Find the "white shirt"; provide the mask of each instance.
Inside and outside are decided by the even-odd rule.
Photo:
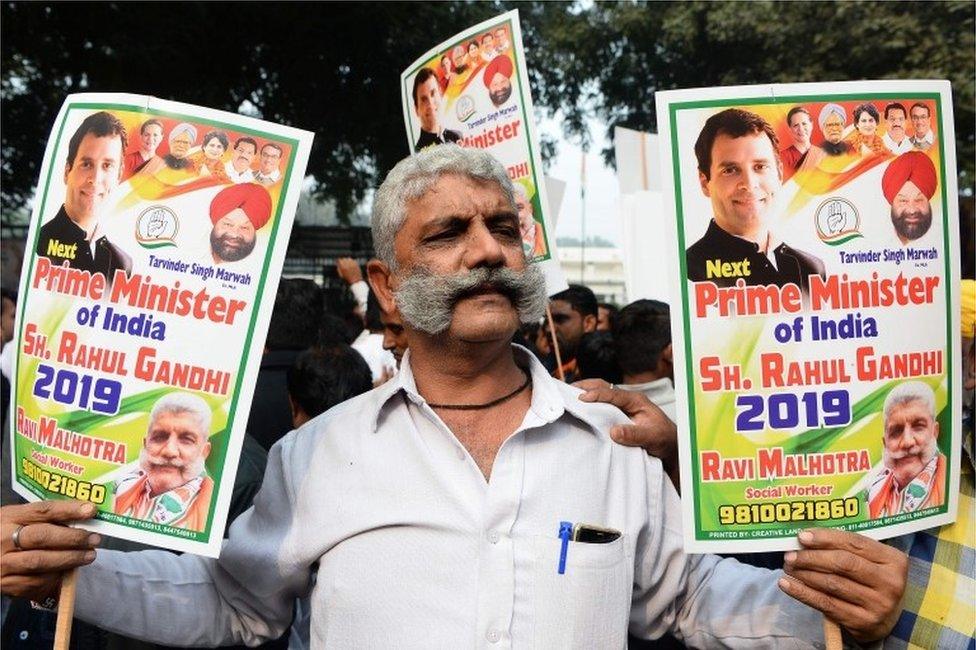
[[[359,280],[348,286],[356,301],[358,309],[364,314],[367,308],[368,298],[370,290],[366,280]]]
[[[909,137],[904,137],[901,142],[896,144],[889,134],[885,133],[882,137],[883,143],[889,151],[896,155],[902,154],[912,150],[914,145]]]
[[[654,404],[664,412],[672,422],[676,422],[676,397],[672,381],[667,377],[663,377],[653,381],[639,384],[624,384],[616,386],[623,390],[642,393]]]
[[[206,645],[274,638],[289,626],[294,599],[311,593],[311,645],[316,648],[625,648],[627,631],[649,638],[673,629],[692,646],[810,647],[823,642],[820,614],[779,592],[775,573],[706,555],[688,556],[682,552],[680,504],[657,459],[611,442],[606,430],[627,419],[613,406],[580,402],[578,390],[553,379],[527,351],[516,347],[517,358],[531,369],[532,402],[520,427],[500,446],[487,482],[470,455],[416,390],[407,351],[399,375],[375,390],[341,404],[284,437],[271,450],[264,482],[252,508],[235,520],[219,560],[163,552],[119,553],[100,551],[94,564],[80,568],[76,615],[107,629],[167,644]],[[610,527],[623,535],[608,544],[568,543],[565,575],[557,574],[560,520]],[[318,565],[314,589],[310,579]]]
[[[924,137],[920,138],[914,135],[911,139],[912,145],[916,148],[924,151],[929,149],[934,142],[934,134],[932,130],[929,130]]]
[[[254,173],[250,168],[246,168],[243,172],[238,173],[231,162],[225,162],[225,171],[230,179],[232,181],[236,184],[245,183],[254,181]]]
[[[277,182],[281,177],[281,173],[279,169],[274,169],[271,173],[265,174],[259,170],[253,174],[253,179],[257,182],[267,185],[272,185]]]
[[[370,367],[373,382],[377,381],[382,377],[384,370],[396,371],[396,360],[390,351],[383,349],[384,334],[378,333],[371,333],[368,329],[364,329],[351,345],[364,359]]]

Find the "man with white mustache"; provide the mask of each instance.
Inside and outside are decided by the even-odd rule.
[[[211,449],[210,437],[211,410],[200,397],[187,393],[171,393],[158,400],[151,411],[149,424],[136,471],[115,482],[114,513],[165,525],[193,530],[204,530],[214,485],[205,468],[205,461]]]
[[[883,437],[884,449],[883,458],[884,468],[868,489],[868,501],[871,518],[890,516],[943,505],[945,497],[946,456],[938,450],[939,423],[936,419],[934,393],[928,385],[919,381],[907,381],[894,388],[887,396],[883,407],[884,425]]]
[[[547,303],[543,277],[524,255],[512,186],[504,167],[487,152],[447,145],[427,149],[396,165],[375,195],[372,236],[378,258],[366,266],[373,289],[384,310],[399,309],[409,343],[399,373],[380,387],[337,406],[287,435],[272,448],[263,485],[251,509],[236,520],[218,559],[153,552],[123,554],[101,551],[94,565],[80,569],[76,615],[106,628],[166,644],[218,646],[234,640],[252,644],[278,636],[291,622],[296,598],[310,599],[310,647],[333,648],[624,648],[628,632],[652,639],[670,630],[692,647],[815,647],[823,642],[821,610],[863,642],[883,637],[893,624],[904,583],[904,564],[882,565],[896,552],[852,533],[827,530],[804,531],[784,575],[682,550],[680,501],[656,458],[612,442],[607,431],[629,420],[614,407],[581,401],[579,390],[554,379],[528,351],[510,343],[520,323],[539,320]],[[91,563],[89,542],[38,522],[84,518],[86,506],[66,504],[41,515],[40,508],[6,511],[2,526],[4,579],[18,595],[46,596],[57,590],[55,567]],[[14,533],[34,550],[28,577],[10,543]],[[600,538],[569,540],[569,529]]]

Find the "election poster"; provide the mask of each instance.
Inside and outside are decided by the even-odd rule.
[[[679,422],[685,545],[692,552],[748,552],[796,548],[796,533],[808,527],[838,527],[879,539],[948,523],[955,519],[960,446],[959,263],[956,168],[950,84],[942,81],[882,81],[719,88],[657,93],[665,203],[671,211],[672,321]]]
[[[41,170],[20,283],[10,431],[15,490],[29,500],[73,498],[93,502],[99,511],[90,529],[116,537],[215,557],[219,552],[256,375],[313,134],[238,115],[143,96],[120,94],[69,95],[55,120]]]
[[[401,93],[407,137],[411,154],[430,146],[449,143],[487,150],[504,165],[513,183],[524,251],[531,262],[538,263],[545,276],[550,295],[568,288],[556,256],[554,231],[555,215],[548,197],[539,148],[518,14],[517,9],[478,24],[437,45],[411,64],[401,75]]]

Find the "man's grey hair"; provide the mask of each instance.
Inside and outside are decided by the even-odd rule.
[[[185,122],[177,125],[170,133],[168,137],[168,141],[175,140],[176,136],[184,131],[188,133],[191,139],[192,143],[196,143],[197,133],[196,128],[190,124]]]
[[[883,416],[886,423],[893,407],[916,401],[922,402],[926,407],[931,417],[935,420],[935,396],[931,387],[921,381],[907,381],[900,384],[890,391],[885,400],[883,408]]]
[[[518,194],[518,196],[528,202],[529,202],[529,198],[528,191],[522,183],[513,183],[513,190],[514,194]]]
[[[845,125],[847,122],[847,115],[845,109],[841,106],[835,103],[827,103],[821,110],[819,114],[818,121],[821,129],[823,129],[825,122],[831,114],[837,114]]]
[[[399,162],[389,173],[377,191],[374,199],[371,224],[374,247],[378,258],[392,269],[396,268],[394,249],[395,237],[405,218],[407,203],[422,197],[443,175],[457,175],[467,177],[483,183],[495,183],[500,187],[514,211],[515,207],[512,183],[503,165],[487,152],[479,149],[465,148],[452,144],[430,146]]]
[[[165,395],[155,403],[150,414],[149,427],[150,431],[159,415],[166,414],[179,415],[187,413],[195,417],[205,440],[209,438],[212,419],[212,410],[204,400],[198,396],[184,392],[176,392]]]

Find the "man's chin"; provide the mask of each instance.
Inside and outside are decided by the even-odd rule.
[[[182,486],[188,481],[184,479],[181,473],[168,471],[162,472],[157,470],[149,474],[148,479],[153,491],[156,495],[167,492]]]
[[[920,474],[924,469],[928,460],[913,455],[910,460],[906,459],[896,464],[892,470],[896,482],[903,488]]]

